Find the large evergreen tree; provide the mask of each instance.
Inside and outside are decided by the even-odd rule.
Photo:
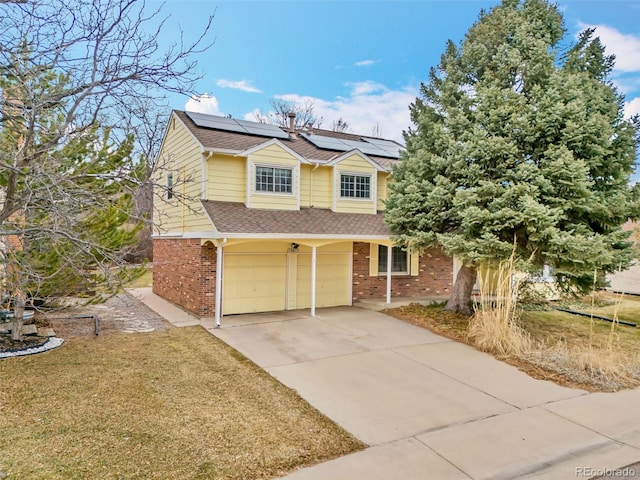
[[[542,0],[505,0],[489,12],[482,12],[459,46],[449,41],[437,67],[430,70],[429,81],[421,85],[421,96],[409,107],[414,127],[405,132],[406,152],[394,171],[385,219],[400,243],[417,249],[435,245],[464,262],[445,309],[469,313],[469,300],[479,265],[508,257],[515,246],[519,259],[531,259],[532,266],[553,265],[559,281],[583,287],[593,281],[594,270],[605,273],[628,264],[632,257],[631,245],[619,227],[629,218],[636,217],[637,197],[629,182],[634,166],[640,128],[639,118],[623,119],[623,98],[608,80],[614,62],[592,30],[586,30],[573,45],[563,47],[564,31],[562,16],[556,7]]]

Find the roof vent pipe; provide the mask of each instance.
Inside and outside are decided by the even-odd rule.
[[[287,114],[287,115],[289,119],[289,129],[291,133],[294,133],[295,131],[295,122],[296,114],[293,112],[291,112]]]

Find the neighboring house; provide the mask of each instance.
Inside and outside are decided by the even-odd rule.
[[[153,292],[201,317],[215,316],[218,321],[222,315],[309,308],[313,316],[317,307],[350,305],[357,300],[375,298],[389,303],[392,297],[432,297],[448,295],[453,281],[453,260],[433,248],[419,255],[396,248],[383,221],[384,203],[392,165],[398,161],[401,145],[389,140],[311,128],[297,129],[283,129],[270,125],[190,112],[173,110],[158,158],[160,167],[154,180],[157,184],[154,205]]]
[[[607,281],[608,283],[607,290],[619,293],[624,293],[634,295],[640,295],[640,263],[637,259],[628,269],[620,271],[620,270],[607,275]],[[622,225],[622,231],[632,231],[630,240],[634,242],[637,250],[639,248],[640,232],[638,222],[628,221]]]

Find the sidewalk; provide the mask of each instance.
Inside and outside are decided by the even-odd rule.
[[[202,325],[206,327],[213,326],[213,320],[208,321],[204,318],[204,322],[200,319],[166,300],[153,293],[151,287],[146,287],[142,288],[137,288],[127,289],[127,292],[139,300],[146,305],[152,310],[160,315],[173,325],[177,327],[184,327]]]
[[[285,477],[290,480],[363,479],[487,480],[592,478],[599,475],[623,473],[617,469],[640,461],[640,389],[609,393],[593,393],[561,387],[549,382],[533,379],[517,369],[476,350],[376,312],[350,307],[320,309],[312,319],[306,310],[225,317],[221,329],[214,329],[212,321],[205,320],[205,328],[256,363],[287,386],[294,389],[313,406],[372,447],[366,450],[297,471]],[[175,325],[201,325],[199,320],[151,293],[149,289],[138,289],[132,293]],[[640,467],[633,472],[640,479]]]

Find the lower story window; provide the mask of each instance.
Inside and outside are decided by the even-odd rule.
[[[391,273],[408,274],[409,270],[408,252],[396,247],[392,247],[391,262]],[[388,247],[384,245],[379,245],[378,252],[378,273],[382,273],[386,274],[388,270],[387,267],[387,263]]]

